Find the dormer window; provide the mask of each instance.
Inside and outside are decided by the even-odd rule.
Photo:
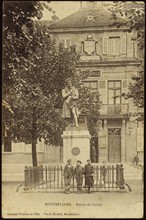
[[[87,20],[90,21],[94,20],[94,18],[92,14],[90,14],[89,16],[88,14]]]

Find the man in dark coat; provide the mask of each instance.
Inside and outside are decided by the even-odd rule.
[[[91,187],[92,187],[94,182],[93,175],[94,169],[93,171],[93,166],[91,164],[91,160],[89,159],[88,158],[87,163],[84,168],[85,182],[85,186],[89,187],[88,188],[88,193],[91,193]]]
[[[97,156],[97,152],[95,147],[94,144],[91,148],[91,152],[92,160],[93,163],[97,163],[96,162],[97,158],[96,160]]]
[[[74,175],[76,179],[77,185],[77,193],[81,194],[82,192],[82,188],[83,178],[84,170],[82,166],[81,165],[82,162],[79,160],[78,159],[77,164],[74,171]]]
[[[65,189],[65,193],[68,194],[70,193],[71,181],[72,178],[74,173],[74,168],[71,164],[71,159],[68,159],[67,162],[66,166],[65,164],[64,173],[64,177]]]

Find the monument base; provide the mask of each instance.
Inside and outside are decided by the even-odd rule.
[[[90,135],[88,130],[86,130],[82,127],[67,127],[62,136],[63,140],[63,163],[65,164],[67,163],[67,159],[71,159],[73,165],[76,165],[77,160],[83,161],[82,162],[82,164],[85,164],[90,157],[90,141],[91,135]]]

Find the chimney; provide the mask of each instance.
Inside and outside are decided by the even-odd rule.
[[[96,4],[96,2],[94,1],[87,1],[87,8],[91,9],[92,7],[92,9],[95,8]]]
[[[103,7],[103,1],[87,1],[86,4],[86,8],[88,9],[101,8]]]

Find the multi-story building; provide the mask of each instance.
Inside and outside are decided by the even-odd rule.
[[[134,31],[128,33],[128,27],[122,25],[118,28],[113,23],[113,19],[110,12],[103,6],[102,2],[88,1],[90,2],[81,2],[81,6],[79,10],[69,16],[50,25],[49,28],[50,34],[58,43],[62,42],[67,49],[74,44],[77,52],[80,53],[80,60],[77,64],[76,68],[82,71],[90,70],[93,74],[85,80],[84,85],[94,90],[98,90],[101,96],[102,105],[101,110],[101,126],[99,129],[98,137],[94,137],[96,145],[97,157],[97,162],[107,161],[110,162],[132,162],[134,157],[138,152],[141,160],[142,160],[143,150],[143,127],[134,121],[129,117],[129,113],[137,112],[138,110],[136,106],[134,106],[132,100],[126,99],[121,94],[128,92],[128,85],[131,80],[133,75],[137,74],[139,64],[137,46],[136,42],[132,40],[138,34]],[[124,21],[119,17],[120,22]]]
[[[137,32],[128,32],[128,28],[123,25],[118,28],[113,23],[113,19],[109,11],[103,6],[102,2],[93,2],[81,2],[81,7],[78,11],[63,19],[53,23],[46,21],[42,25],[48,25],[50,34],[54,39],[55,37],[57,43],[63,42],[65,47],[68,48],[73,44],[79,54],[80,52],[80,60],[77,64],[76,68],[81,71],[90,70],[93,74],[84,81],[85,86],[89,87],[93,91],[97,90],[99,91],[102,104],[101,109],[101,125],[98,130],[99,130],[98,136],[93,138],[96,148],[97,158],[96,162],[100,163],[104,161],[115,163],[121,162],[124,163],[132,163],[137,152],[141,162],[143,159],[143,125],[134,121],[133,118],[129,117],[129,113],[137,112],[138,110],[136,106],[134,106],[132,100],[124,98],[121,94],[128,92],[128,84],[132,79],[131,77],[137,73],[139,66],[139,53],[136,42],[131,39],[136,36]],[[7,136],[2,147],[3,181],[23,180],[24,176],[24,166],[32,164],[32,158],[31,145],[22,143],[12,143]],[[62,162],[62,146],[47,146],[42,142],[37,143],[37,150],[38,164],[51,163],[57,163]],[[127,169],[129,176],[129,166]],[[123,22],[121,18],[119,22]]]
[[[48,25],[50,34],[56,41],[58,43],[63,42],[65,47],[68,48],[73,44],[79,54],[80,52],[80,59],[76,67],[78,70],[83,71],[89,70],[93,73],[84,82],[85,86],[89,87],[93,91],[97,90],[99,91],[102,104],[101,109],[101,125],[98,130],[99,130],[98,136],[93,138],[96,148],[97,158],[96,162],[106,161],[110,163],[116,163],[120,162],[125,163],[132,163],[137,152],[141,162],[143,159],[143,125],[134,121],[128,114],[139,111],[133,104],[132,100],[124,98],[121,94],[128,92],[128,85],[131,81],[133,75],[136,75],[139,67],[139,53],[136,42],[131,39],[136,36],[137,32],[128,32],[128,28],[123,25],[118,28],[113,23],[113,19],[110,12],[103,6],[102,2],[93,2],[81,2],[81,7],[78,11],[63,19],[53,23],[45,21],[44,25]],[[23,174],[25,165],[32,165],[32,158],[31,145],[22,143],[12,143],[7,136],[2,147],[3,179],[6,180],[18,180],[24,176]],[[62,146],[46,146],[43,142],[39,142],[37,145],[38,164],[51,163],[57,163],[62,162]],[[121,17],[119,22],[122,22]]]

